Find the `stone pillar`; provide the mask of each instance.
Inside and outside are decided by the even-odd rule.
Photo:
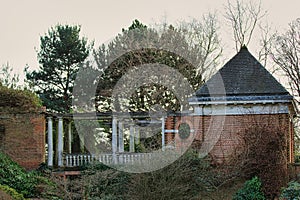
[[[119,127],[119,136],[118,134],[119,138],[118,137],[119,141],[118,139],[119,142],[119,152],[124,152],[124,143],[123,134],[124,126],[122,121],[119,121],[118,125]]]
[[[134,134],[135,136],[134,131],[134,126],[132,123],[130,126],[130,139],[129,137],[130,141],[129,148],[130,152],[135,152],[134,139]]]
[[[52,117],[48,117],[47,120],[48,118],[48,166],[51,167],[53,166],[53,124]]]
[[[71,154],[72,152],[72,126],[71,121],[69,121],[68,126],[68,153]]]
[[[58,151],[57,149],[58,155],[58,166],[61,167],[63,166],[63,121],[62,117],[58,117]]]
[[[139,126],[135,126],[135,144],[140,144],[140,131]]]
[[[112,152],[114,155],[117,151],[117,118],[113,116],[112,123]]]
[[[165,119],[163,115],[162,120],[162,149],[164,152],[165,146]]]

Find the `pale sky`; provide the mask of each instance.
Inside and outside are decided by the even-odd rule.
[[[40,36],[44,35],[50,27],[58,23],[65,24],[77,24],[82,26],[82,34],[91,40],[95,40],[95,46],[110,40],[124,28],[128,27],[134,19],[138,19],[145,24],[149,25],[161,20],[165,15],[169,23],[174,23],[178,20],[191,18],[199,18],[204,14],[208,12],[217,10],[220,20],[224,20],[224,6],[228,0],[187,0],[183,1],[175,0],[113,0],[106,1],[102,0],[43,0],[1,0],[0,23],[1,28],[0,35],[0,65],[8,63],[13,67],[15,71],[22,72],[27,63],[32,70],[38,66],[36,48],[38,49],[40,44]],[[286,30],[290,22],[300,16],[300,0],[262,0],[262,5],[264,9],[268,11],[268,21],[280,31]],[[234,48],[234,44],[231,39],[230,31],[229,27],[222,27],[222,39],[225,45],[224,52],[233,52]],[[253,52],[257,49],[249,49]],[[234,54],[229,53],[231,57]]]

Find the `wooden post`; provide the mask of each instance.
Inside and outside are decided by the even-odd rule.
[[[134,126],[132,125],[130,125],[130,139],[129,137],[130,141],[129,148],[130,146],[129,150],[130,148],[130,152],[135,152],[134,139]]]
[[[72,152],[72,130],[71,121],[69,121],[68,126],[68,153],[71,154]]]
[[[51,167],[53,166],[53,124],[52,117],[48,117],[47,120],[48,118],[48,166]]]
[[[123,127],[123,122],[121,121],[120,120],[118,124],[119,126],[119,136],[118,134],[119,138],[118,137],[119,141],[119,152],[124,152],[124,146],[123,133],[124,125]]]
[[[63,166],[63,121],[62,117],[58,117],[58,151],[57,149],[58,155],[58,166],[61,167]]]
[[[165,119],[163,115],[162,117],[162,149],[164,152],[165,148]]]

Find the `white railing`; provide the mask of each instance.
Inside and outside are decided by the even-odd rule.
[[[80,166],[91,163],[96,161],[101,162],[108,165],[113,164],[127,164],[146,161],[146,160],[150,161],[153,156],[153,153],[117,153],[115,154],[102,154],[98,155],[88,154],[67,154],[65,157],[65,166],[68,167],[75,167]]]

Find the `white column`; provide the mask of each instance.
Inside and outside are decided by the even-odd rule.
[[[52,117],[48,117],[47,120],[48,118],[48,166],[51,167],[53,166],[53,124]]]
[[[162,117],[162,148],[163,152],[165,148],[165,119],[163,115]]]
[[[81,153],[84,153],[85,149],[85,134],[82,134],[80,138],[80,147]]]
[[[72,132],[71,127],[72,129],[71,122],[72,121],[69,121],[68,126],[68,153],[71,154],[72,152]]]
[[[135,144],[139,144],[140,142],[140,131],[139,126],[135,126]]]
[[[112,125],[112,151],[114,155],[117,151],[117,121],[116,117],[113,116]]]
[[[134,126],[132,125],[130,125],[130,139],[129,137],[130,141],[129,148],[130,152],[134,152],[135,151],[134,142]]]
[[[118,134],[119,138],[118,136],[119,142],[119,152],[124,152],[124,146],[123,133],[124,125],[123,127],[123,122],[121,121],[120,120],[118,124],[119,128],[119,136]]]
[[[58,117],[58,151],[57,149],[58,155],[58,165],[59,167],[63,166],[63,121],[62,117]]]

